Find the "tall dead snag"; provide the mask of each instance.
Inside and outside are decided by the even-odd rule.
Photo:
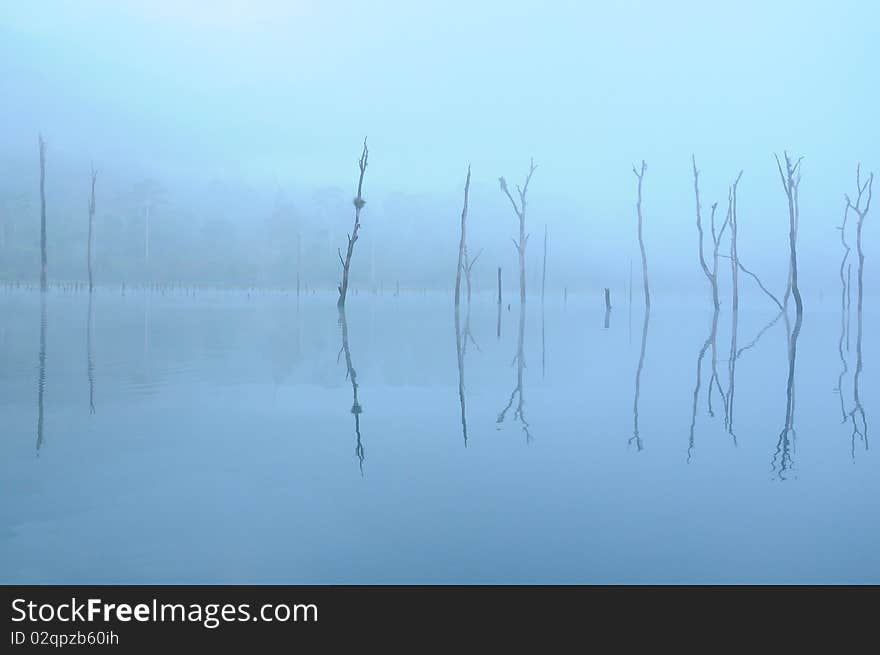
[[[734,444],[736,444],[736,437],[734,431],[734,408],[737,341],[738,333],[739,271],[739,263],[737,247],[738,224],[737,205],[737,191],[742,172],[741,170],[729,189],[728,218],[730,226],[730,255],[732,283],[731,336],[730,348],[728,362],[728,385],[727,392],[724,397],[725,404],[724,421],[727,431],[733,438]]]
[[[719,249],[722,236],[728,225],[727,218],[723,223],[720,229],[716,231],[715,218],[718,203],[713,203],[711,207],[710,232],[713,243],[713,254],[711,271],[707,263],[703,248],[704,234],[702,220],[699,187],[699,171],[696,166],[695,158],[692,154],[692,159],[696,205],[696,220],[699,242],[699,256],[701,267],[711,286],[713,305],[716,310],[720,307],[717,276],[718,268]]]
[[[720,245],[725,231],[729,225],[731,230],[730,256],[734,286],[734,304],[738,305],[738,270],[750,276],[764,293],[782,310],[782,305],[773,293],[768,290],[755,273],[748,269],[743,265],[738,252],[738,224],[736,210],[736,194],[739,181],[742,175],[741,170],[730,190],[728,212],[725,219],[720,228],[716,231],[715,218],[717,203],[713,203],[711,207],[710,230],[713,245],[712,258],[712,268],[710,269],[704,253],[704,231],[702,219],[699,185],[699,172],[692,155],[692,160],[696,206],[696,215],[699,244],[699,254],[701,267],[710,285],[712,293],[713,304],[716,309],[720,307],[717,274]]]
[[[798,283],[797,255],[796,251],[799,215],[798,188],[801,180],[800,167],[803,157],[798,158],[794,163],[788,154],[784,150],[785,172],[777,155],[775,157],[782,184],[788,200],[789,220],[789,242],[790,250],[789,273],[786,291],[782,305],[787,306],[789,297],[794,296],[796,310],[799,315],[803,313],[803,305]]]
[[[88,239],[87,250],[87,263],[89,286],[89,292],[92,293],[94,287],[93,270],[94,227],[94,218],[96,205],[95,196],[95,189],[97,176],[97,172],[92,165],[91,172],[91,190],[89,204]]]
[[[365,137],[361,156],[358,161],[359,171],[357,194],[353,200],[355,211],[353,231],[347,235],[348,240],[346,255],[344,259],[339,249],[338,254],[343,271],[342,283],[338,285],[339,297],[337,305],[341,308],[345,305],[349,282],[350,267],[354,246],[358,238],[358,233],[361,226],[360,219],[360,213],[365,204],[362,194],[364,176],[368,161],[368,152],[367,143]]]
[[[642,258],[643,278],[643,284],[646,308],[650,310],[650,297],[648,281],[648,273],[646,253],[643,236],[642,186],[644,175],[647,167],[644,159],[641,163],[640,171],[633,165],[633,171],[638,180],[638,191],[636,208],[638,221],[638,239]]]
[[[508,198],[519,220],[519,241],[513,241],[519,255],[520,273],[520,293],[521,303],[525,303],[526,293],[525,253],[528,237],[525,231],[526,219],[526,198],[529,184],[536,167],[532,158],[530,161],[530,168],[522,187],[517,185],[516,189],[518,193],[520,202],[518,206],[509,190],[504,176],[499,178],[500,187],[502,191]]]
[[[41,211],[41,274],[40,279],[41,291],[45,291],[47,287],[47,248],[46,225],[45,175],[46,145],[40,132],[38,136],[40,171],[40,189]]]
[[[469,187],[471,176],[471,168],[469,164],[464,189],[464,199],[461,217],[461,229],[455,287],[455,307],[458,307],[460,303],[460,295],[462,271],[465,265],[466,253],[466,222],[468,206]]]

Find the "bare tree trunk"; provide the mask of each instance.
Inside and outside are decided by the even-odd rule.
[[[718,203],[714,203],[711,207],[711,215],[710,226],[713,245],[713,266],[711,272],[706,262],[703,247],[704,234],[702,223],[701,207],[698,182],[699,174],[695,161],[695,157],[692,155],[693,172],[696,203],[696,214],[699,243],[699,255],[701,267],[711,286],[713,305],[717,311],[720,306],[717,278],[718,254],[720,241],[728,222],[726,219],[720,231],[716,233],[715,222],[715,215]]]
[[[93,267],[94,229],[94,219],[96,203],[95,200],[95,188],[97,176],[97,172],[92,165],[91,172],[91,191],[89,205],[88,239],[87,252],[87,263],[89,286],[89,292],[92,293],[94,288]]]
[[[302,257],[301,240],[301,232],[298,231],[297,236],[297,261],[296,284],[296,294],[298,299],[300,296],[301,272],[301,261]]]
[[[647,167],[644,159],[641,163],[641,168],[639,172],[633,165],[633,170],[638,180],[638,193],[636,206],[638,221],[638,239],[642,258],[643,278],[643,284],[646,308],[650,310],[650,297],[648,281],[648,273],[646,252],[643,237],[642,187],[643,179]]]
[[[462,270],[465,265],[466,241],[466,223],[468,204],[469,188],[471,176],[471,169],[469,164],[464,189],[464,198],[461,216],[461,229],[455,287],[455,306],[458,307],[460,303],[461,278]]]
[[[340,308],[344,307],[348,289],[351,260],[354,246],[358,238],[358,233],[361,226],[360,221],[360,213],[365,203],[362,194],[362,189],[364,176],[368,161],[368,150],[365,138],[361,157],[358,162],[359,170],[359,177],[357,190],[357,194],[353,201],[355,209],[354,225],[351,234],[348,235],[347,251],[344,260],[339,249],[338,253],[343,269],[342,283],[338,286],[339,296],[337,304]]]
[[[717,308],[719,304],[716,279],[709,269],[705,259],[703,248],[704,234],[702,226],[701,207],[698,182],[699,172],[696,166],[694,154],[692,160],[695,196],[696,202],[696,222],[698,234],[699,256],[701,267],[706,277],[710,284],[713,298],[713,304]]]
[[[803,311],[803,305],[798,283],[797,255],[796,251],[799,215],[798,190],[801,178],[799,170],[803,157],[798,158],[794,164],[786,151],[784,153],[786,169],[783,173],[781,162],[776,155],[776,161],[785,192],[788,200],[789,218],[789,243],[790,247],[789,278],[783,304],[787,306],[788,299],[790,295],[794,297],[797,315],[801,315]]]
[[[38,135],[39,149],[40,171],[40,190],[41,212],[41,274],[40,279],[41,291],[46,291],[47,287],[47,248],[46,225],[45,175],[46,145],[41,134]]]
[[[533,158],[530,162],[530,168],[524,183],[522,187],[516,186],[520,202],[518,206],[509,190],[504,177],[500,177],[499,181],[502,192],[508,197],[519,220],[519,241],[513,241],[518,252],[520,269],[520,295],[521,303],[525,303],[526,293],[525,254],[527,244],[528,236],[525,231],[526,219],[526,198],[529,184],[536,167]]]

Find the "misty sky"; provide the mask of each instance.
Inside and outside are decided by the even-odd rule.
[[[880,131],[877,120],[880,9],[874,2],[528,2],[524,1],[364,2],[329,0],[187,2],[183,0],[2,3],[0,18],[0,171],[34,167],[36,133],[42,129],[57,162],[98,162],[109,174],[152,175],[168,181],[222,178],[258,185],[288,184],[301,189],[353,185],[360,141],[368,134],[371,149],[366,198],[401,192],[457,199],[468,161],[474,166],[474,223],[491,214],[503,241],[515,231],[496,186],[499,174],[519,181],[533,155],[541,167],[533,180],[532,215],[536,224],[549,223],[556,234],[602,240],[627,260],[634,252],[632,162],[647,159],[648,254],[683,253],[697,272],[690,155],[695,152],[702,172],[704,203],[726,199],[726,186],[741,168],[741,250],[763,266],[779,251],[778,271],[784,267],[784,202],[772,154],[785,148],[806,156],[801,190],[803,250],[808,269],[823,255],[838,260],[837,232],[844,192],[852,192],[856,162],[880,170]],[[343,240],[351,219],[340,215],[337,230]],[[866,241],[875,240],[878,230],[866,224]]]

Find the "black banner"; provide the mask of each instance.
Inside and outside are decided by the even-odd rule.
[[[418,651],[433,643],[464,644],[476,637],[498,644],[544,643],[561,639],[593,644],[600,638],[612,638],[620,645],[673,643],[693,633],[711,631],[725,640],[759,635],[790,639],[822,627],[852,635],[855,628],[868,626],[880,594],[877,587],[602,587],[568,586],[11,586],[2,588],[7,628],[5,653],[51,648],[110,649],[120,652],[154,651],[171,648],[229,649],[313,646],[359,643],[365,646],[408,646]]]

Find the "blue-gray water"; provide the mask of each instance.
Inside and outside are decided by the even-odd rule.
[[[0,583],[151,583],[756,582],[880,582],[879,475],[870,430],[878,404],[877,314],[872,297],[865,297],[859,369],[855,291],[842,343],[840,294],[807,296],[789,393],[789,322],[782,317],[761,334],[777,313],[766,297],[744,297],[739,311],[731,398],[731,308],[721,307],[714,349],[709,338],[713,317],[709,297],[655,296],[646,334],[640,296],[617,299],[606,330],[601,298],[578,296],[529,299],[522,329],[522,397],[518,394],[520,308],[512,294],[499,319],[489,293],[461,309],[462,353],[467,444],[463,436],[455,317],[449,295],[351,296],[343,333],[333,296],[209,291],[160,293],[100,289],[89,320],[88,293],[52,290],[41,309],[40,294],[9,289],[0,293],[0,487]],[[637,438],[633,410],[643,334],[646,349],[639,380]],[[856,371],[867,436],[853,398]],[[356,374],[359,413],[355,413],[348,361]],[[702,373],[691,437],[698,355]]]

